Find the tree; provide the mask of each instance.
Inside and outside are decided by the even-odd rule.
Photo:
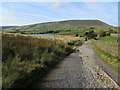
[[[89,31],[85,32],[85,35],[89,38],[87,39],[91,39],[97,37],[97,33],[96,35],[92,29],[91,31]]]
[[[104,31],[103,31],[99,33],[100,37],[102,37],[106,36],[106,32]]]
[[[74,36],[78,37],[80,35],[78,33]]]
[[[107,31],[106,36],[110,36],[110,33],[108,32]]]
[[[95,27],[90,27],[90,29],[95,29]]]
[[[109,33],[113,33],[115,31],[111,29],[108,30]]]

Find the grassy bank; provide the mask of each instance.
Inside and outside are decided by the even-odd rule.
[[[39,37],[29,36],[25,36],[17,34],[2,34],[3,43],[1,44],[3,45],[2,49],[2,57],[3,67],[2,65],[3,74],[2,72],[3,78],[3,88],[18,88],[32,87],[32,84],[36,82],[35,81],[39,80],[53,67],[59,62],[66,56],[72,52],[73,52],[75,48],[74,47],[75,44],[73,45],[68,45],[68,43],[76,43],[80,44],[81,46],[81,41],[79,41],[77,42],[78,38],[73,40],[72,39],[74,38],[68,40],[64,38],[64,39],[61,37],[55,38]]]
[[[109,36],[105,36],[107,37],[100,38],[99,40],[92,40],[91,42],[94,49],[97,54],[107,63],[116,70],[119,71],[120,71],[120,56],[118,54],[118,38]]]

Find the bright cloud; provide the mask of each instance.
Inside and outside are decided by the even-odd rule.
[[[67,6],[67,3],[64,3],[56,2],[52,4],[52,7],[55,8],[63,8]]]

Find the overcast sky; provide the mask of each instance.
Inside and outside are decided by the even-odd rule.
[[[118,3],[116,2],[33,2],[3,2],[2,5],[2,12],[0,12],[0,15],[2,15],[2,25],[25,25],[38,23],[47,22],[55,21],[70,20],[93,20],[97,19],[105,22],[111,25],[116,26],[118,25]]]

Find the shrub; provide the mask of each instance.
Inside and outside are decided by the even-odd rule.
[[[78,34],[74,35],[77,37],[80,35]]]
[[[80,46],[84,43],[82,41],[78,41],[74,44],[77,46]]]
[[[100,37],[102,37],[106,36],[106,32],[104,31],[105,32],[100,32],[99,36],[100,34]]]
[[[89,30],[91,31],[85,32],[85,35],[89,38],[87,39],[92,39],[96,37],[97,37],[97,33],[96,35],[93,30]]]

